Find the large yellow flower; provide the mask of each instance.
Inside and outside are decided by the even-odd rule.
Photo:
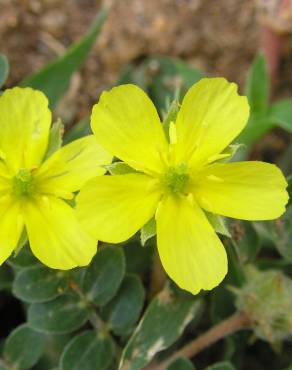
[[[219,163],[219,159],[225,158],[229,154],[222,153],[244,127],[248,119],[249,109],[246,97],[237,95],[237,86],[221,78],[203,79],[192,87],[184,98],[175,123],[170,126],[170,144],[165,135],[155,107],[143,91],[134,85],[125,85],[114,88],[109,92],[103,93],[98,104],[94,106],[91,124],[98,142],[111,153],[131,166],[137,172],[121,175],[98,177],[89,181],[81,191],[77,199],[77,214],[92,235],[103,241],[116,243],[124,241],[130,237],[155,215],[157,224],[157,237],[159,254],[163,265],[169,276],[182,288],[196,294],[202,289],[210,290],[221,282],[227,271],[227,259],[224,247],[207,219],[205,211],[220,215],[249,220],[265,220],[279,217],[284,211],[288,197],[285,189],[287,184],[280,170],[274,165],[261,162]]]
[[[65,146],[51,155],[48,159],[44,160],[47,152],[51,122],[51,113],[48,108],[48,101],[42,93],[28,88],[14,88],[5,91],[0,98],[0,264],[4,262],[17,247],[23,232],[27,233],[32,251],[40,261],[52,268],[67,269],[77,266],[87,265],[96,252],[96,241],[83,230],[76,217],[75,210],[62,199],[73,199],[73,194],[89,179],[105,172],[99,165],[110,163],[112,158],[96,141],[93,135],[82,138]]]

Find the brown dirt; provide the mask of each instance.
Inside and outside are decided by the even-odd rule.
[[[258,48],[259,28],[256,15],[256,7],[253,0],[226,0],[222,1],[202,0],[112,0],[112,11],[100,37],[78,77],[74,79],[70,97],[70,109],[62,109],[60,113],[65,115],[65,120],[78,119],[88,114],[91,104],[96,101],[100,91],[116,81],[122,67],[132,61],[136,61],[150,55],[166,55],[180,57],[211,75],[222,75],[241,84],[244,80],[247,69]],[[0,0],[0,52],[5,53],[10,61],[12,70],[7,86],[16,84],[29,74],[35,71],[62,51],[85,32],[101,5],[101,1],[84,0]],[[290,49],[285,51],[287,56],[283,64],[283,74],[288,77],[291,66]],[[280,74],[280,79],[284,77]],[[66,114],[70,110],[70,115]]]

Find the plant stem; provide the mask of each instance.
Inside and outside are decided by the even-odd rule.
[[[180,357],[193,358],[197,354],[219,340],[240,330],[251,325],[251,321],[249,317],[243,312],[236,312],[236,313],[211,328],[206,332],[183,347],[172,355],[167,359],[161,363],[145,368],[145,370],[166,370],[169,365],[175,360]]]

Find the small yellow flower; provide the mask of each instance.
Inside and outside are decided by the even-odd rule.
[[[30,244],[31,250],[40,261],[52,268],[67,269],[77,266],[87,265],[96,252],[96,241],[83,230],[76,217],[75,212],[63,199],[73,199],[74,193],[89,179],[105,172],[99,165],[110,163],[112,158],[104,149],[100,147],[93,135],[82,138],[63,147],[44,160],[47,151],[51,121],[51,113],[48,107],[48,102],[43,93],[27,88],[14,88],[5,91],[0,98],[0,265],[4,262],[17,247],[21,237],[26,231]]]
[[[182,288],[196,294],[202,289],[210,290],[221,282],[227,271],[227,261],[225,249],[206,217],[205,211],[220,215],[249,220],[264,220],[277,218],[284,212],[288,197],[285,189],[287,184],[280,170],[274,165],[262,162],[218,163],[219,159],[225,158],[228,154],[222,153],[246,125],[249,114],[249,107],[246,97],[237,95],[237,86],[221,78],[203,79],[192,87],[185,96],[175,122],[170,127],[170,143],[168,143],[156,110],[151,101],[142,90],[133,85],[120,86],[102,94],[99,102],[93,109],[91,125],[98,142],[111,153],[125,162],[138,172],[121,175],[100,177],[90,180],[81,191],[77,199],[77,213],[89,232],[100,240],[115,243],[122,242],[130,237],[155,215],[156,219],[158,249],[163,266],[170,277]]]

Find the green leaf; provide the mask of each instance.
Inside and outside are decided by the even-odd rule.
[[[176,122],[176,118],[179,111],[179,104],[178,100],[174,100],[170,105],[166,114],[163,121],[163,127],[165,134],[169,141],[169,133],[170,125],[175,123]]]
[[[30,328],[26,323],[16,328],[9,336],[5,341],[4,350],[4,357],[8,363],[12,364],[14,369],[30,369],[37,363],[43,352],[44,348],[44,336]]]
[[[49,138],[48,146],[45,158],[46,159],[59,149],[61,148],[62,144],[62,140],[64,129],[64,125],[63,125],[61,120],[59,118],[52,126],[50,131]]]
[[[142,246],[145,246],[146,242],[150,239],[156,235],[156,222],[154,217],[153,217],[142,227],[140,235],[141,241]]]
[[[237,139],[238,142],[250,147],[267,132],[275,126],[275,122],[269,113],[269,98],[270,82],[265,59],[263,55],[258,55],[255,59],[248,73],[246,84],[246,92],[251,110],[249,120],[246,126]],[[244,153],[245,157],[248,153]]]
[[[166,370],[195,370],[195,368],[193,364],[189,359],[182,357],[177,359],[169,366],[168,366]]]
[[[163,57],[151,59],[145,63],[147,69],[154,70],[150,76],[149,91],[157,107],[160,109],[164,108],[167,101],[172,101],[179,89],[180,97],[184,96],[185,92],[195,83],[199,81],[203,77],[202,73],[188,64],[176,59]]]
[[[256,257],[260,250],[261,245],[259,237],[252,223],[251,222],[234,220],[229,220],[229,229],[231,232],[233,245],[234,245],[238,256],[241,263],[244,264],[254,261]]]
[[[72,295],[63,295],[52,301],[45,303],[35,303],[30,306],[28,310],[28,324],[34,329],[41,332],[53,334],[65,334],[76,330],[86,323],[88,316],[88,312],[85,303],[80,301],[77,296]]]
[[[74,337],[65,348],[60,361],[60,370],[106,370],[111,363],[114,355],[114,348],[112,340],[108,337],[102,334],[99,334],[94,331],[86,331]]]
[[[69,85],[71,77],[76,70],[80,67],[94,43],[100,31],[103,24],[107,17],[108,9],[104,9],[99,12],[88,33],[78,42],[69,47],[66,53],[47,65],[41,70],[27,79],[21,84],[24,86],[28,86],[43,91],[47,96],[49,100],[51,108],[53,108],[66,91]]]
[[[109,302],[115,295],[120,285],[125,274],[125,260],[122,248],[117,246],[113,247],[107,246],[107,247],[100,249],[87,269],[84,279],[83,289],[86,294],[88,299],[97,305],[103,305]]]
[[[11,269],[8,265],[4,264],[5,265],[0,266],[0,291],[6,289],[10,289],[13,281],[13,274]]]
[[[10,265],[16,269],[34,266],[39,263],[39,262],[32,253],[29,247],[25,246],[20,249],[20,250],[17,255],[13,255],[9,258],[8,263]]]
[[[237,141],[241,143],[246,145],[247,147],[251,147],[252,145],[269,131],[275,126],[275,123],[273,119],[268,115],[261,116],[251,115],[247,124],[241,133],[236,140]]]
[[[235,309],[234,300],[234,294],[226,288],[231,285],[225,281],[210,293],[211,298],[211,305],[210,309],[211,317],[213,323],[217,323],[233,314]]]
[[[229,362],[225,361],[221,362],[218,362],[206,368],[206,370],[236,370],[234,366]]]
[[[265,57],[260,54],[254,60],[248,73],[246,84],[246,93],[250,106],[252,115],[253,114],[261,115],[267,112],[268,106],[269,94],[270,84],[268,72]]]
[[[280,127],[289,132],[292,132],[292,99],[284,99],[286,100],[281,100],[272,104],[269,111],[269,115],[271,116],[271,120],[272,120]]]
[[[245,283],[245,278],[242,264],[240,263],[239,256],[237,252],[234,247],[232,239],[225,239],[225,244],[228,260],[228,273],[224,281],[226,283],[237,286],[241,286]]]
[[[123,162],[117,161],[119,162],[114,162],[110,164],[105,166],[105,168],[109,171],[111,175],[120,175],[138,172],[132,168],[125,163]]]
[[[73,126],[69,131],[65,132],[64,140],[64,144],[66,144],[71,142],[84,136],[91,134],[90,121],[90,119],[89,118],[85,118]]]
[[[188,323],[200,312],[202,305],[200,300],[183,299],[176,296],[175,297],[168,288],[163,291],[151,302],[146,311],[137,328],[131,337],[123,352],[120,367],[124,370],[138,370],[143,368],[154,357],[156,353],[170,346],[180,337]]]
[[[132,240],[126,243],[123,247],[124,252],[126,261],[126,266],[127,272],[140,274],[147,273],[152,263],[153,257],[153,252],[156,247],[154,243],[150,243],[146,248],[141,247],[140,241],[132,239]]]
[[[123,281],[116,295],[111,302],[104,306],[103,313],[103,317],[110,326],[114,333],[118,335],[127,334],[131,330],[138,319],[144,304],[145,294],[144,288],[139,277],[133,274],[128,274]]]
[[[13,293],[15,296],[23,301],[31,303],[41,302],[45,302],[53,299],[57,297],[65,291],[68,285],[66,277],[66,273],[62,271],[51,270],[44,266],[40,265],[27,268],[21,270],[17,274],[13,284]]]
[[[37,365],[37,369],[33,370],[60,370],[58,367],[60,361],[61,355],[63,352],[65,347],[69,342],[72,338],[72,334],[67,334],[63,335],[45,335],[45,349],[43,354]]]
[[[291,175],[286,178],[288,185],[287,189],[286,189],[288,193],[289,197],[288,203],[286,207],[288,208],[288,206],[290,206],[292,202],[292,175]]]
[[[0,88],[3,86],[6,81],[7,77],[8,79],[9,69],[9,65],[8,60],[6,56],[2,54],[0,54]]]

